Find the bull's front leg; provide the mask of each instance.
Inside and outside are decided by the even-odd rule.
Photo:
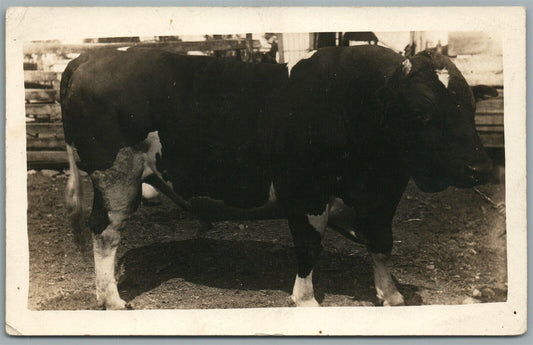
[[[326,205],[325,209],[322,214],[314,215],[311,214],[289,217],[289,224],[293,238],[297,258],[298,268],[298,272],[295,281],[291,298],[297,307],[317,307],[319,305],[315,298],[312,279],[313,273],[313,269],[323,248],[321,242],[327,223],[329,206]]]
[[[383,303],[384,306],[392,306],[405,305],[403,296],[397,289],[392,277],[391,272],[392,265],[390,257],[393,243],[391,223],[376,220],[372,222],[366,222],[365,230],[365,237],[367,241],[367,247],[372,260],[374,275],[374,280],[377,296]]]
[[[383,306],[396,306],[405,305],[404,298],[400,292],[398,291],[390,273],[392,264],[391,266],[390,254],[376,253],[370,252],[373,265],[375,286],[378,298],[383,301]]]

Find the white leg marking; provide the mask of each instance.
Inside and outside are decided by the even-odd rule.
[[[319,305],[314,296],[314,293],[312,279],[312,270],[306,278],[302,278],[297,275],[295,281],[291,298],[297,307],[318,307]]]
[[[374,273],[375,288],[376,288],[378,298],[383,301],[383,306],[388,306],[405,305],[403,296],[398,291],[395,285],[390,272],[391,263],[388,255],[377,253],[370,253],[372,258]]]
[[[323,236],[324,233],[328,222],[329,204],[326,204],[325,211],[320,215],[307,215],[308,221],[311,226]]]
[[[153,131],[155,132],[150,132],[144,142],[147,146],[144,155],[144,167],[143,171],[142,178],[143,179],[150,175],[154,174],[158,176],[162,180],[163,180],[161,172],[158,171],[156,165],[156,155],[162,156],[162,147],[159,136],[157,131]],[[161,194],[158,190],[147,184],[143,183],[142,188],[143,197],[146,199],[154,199],[160,196]],[[171,182],[169,181],[164,182],[169,186],[171,190],[174,190]]]
[[[142,183],[142,197],[145,199],[149,200],[153,200],[159,197],[160,196],[160,192],[149,184],[145,183]]]
[[[152,174],[156,174],[161,175],[157,170],[156,165],[156,156],[157,154],[161,155],[161,151],[162,147],[157,131],[153,131],[155,132],[150,132],[144,142],[147,146],[144,159],[144,169],[142,177],[143,179],[148,176]]]
[[[126,302],[120,298],[117,287],[115,273],[115,261],[116,253],[120,240],[120,232],[113,222],[100,234],[93,236],[93,244],[95,267],[97,301],[98,305],[107,309],[125,309]]]

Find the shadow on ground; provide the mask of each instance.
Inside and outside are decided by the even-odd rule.
[[[119,284],[119,290],[125,301],[130,301],[136,297],[157,287],[164,282],[177,278],[199,285],[222,289],[253,290],[280,290],[290,294],[296,270],[296,261],[291,247],[267,242],[202,239],[190,239],[188,240],[158,243],[130,250],[121,258],[119,264],[122,274]],[[370,263],[362,256],[351,256],[324,251],[314,275],[316,298],[321,303],[325,295],[345,295],[379,305],[373,285],[373,277]],[[397,284],[409,305],[421,305],[421,299],[416,293],[417,288],[410,285]]]

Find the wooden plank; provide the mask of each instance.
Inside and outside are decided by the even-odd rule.
[[[27,164],[33,166],[37,165],[50,164],[68,164],[68,159],[66,151],[27,151]]]
[[[114,49],[124,47],[157,48],[175,52],[200,51],[231,50],[246,49],[246,40],[242,39],[236,39],[233,40],[192,41],[184,42],[177,41],[145,43],[147,42],[135,43],[124,42],[122,43],[96,43],[74,44],[40,43],[32,43],[24,45],[23,50],[24,54],[39,54],[54,53],[62,55],[64,54],[79,53],[101,49]],[[253,40],[253,46],[256,47],[260,45],[259,41]]]
[[[49,116],[55,118],[61,115],[61,109],[59,103],[26,103],[25,106],[27,116],[32,115],[51,115]]]
[[[504,124],[504,119],[503,114],[493,113],[495,114],[476,114],[475,119],[476,126],[477,125],[499,125],[503,126]]]
[[[40,102],[47,101],[53,102],[54,101],[59,101],[59,90],[55,89],[25,89],[25,99],[31,101],[36,101]]]
[[[502,125],[476,125],[476,129],[478,132],[503,133],[504,131],[504,126]]]
[[[46,82],[55,81],[59,81],[61,77],[61,72],[39,71],[24,71],[24,81],[29,83]]]
[[[498,98],[493,98],[477,102],[476,107],[476,113],[491,113],[495,112],[502,113],[503,115],[504,107],[504,102],[503,97],[496,97]]]
[[[480,137],[482,142],[485,147],[496,148],[503,148],[504,146],[504,134],[502,133],[480,133]]]
[[[39,138],[53,138],[64,139],[64,134],[63,127],[62,123],[26,123],[26,130],[27,136]]]
[[[65,142],[63,138],[50,137],[46,138],[41,138],[39,137],[35,138],[27,135],[27,149],[38,149],[43,150],[41,149],[58,150],[64,150],[66,146]]]

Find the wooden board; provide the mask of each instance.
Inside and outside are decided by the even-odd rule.
[[[504,126],[502,125],[476,125],[476,130],[481,133],[481,132],[496,133],[504,133]]]
[[[68,159],[66,151],[27,151],[27,160],[28,166],[32,166],[52,164],[68,164]]]
[[[41,150],[45,149],[52,150],[64,150],[66,146],[64,139],[62,138],[53,137],[43,138],[27,136],[27,150]]]
[[[201,51],[211,51],[228,50],[247,49],[247,42],[243,39],[235,39],[233,40],[192,41],[186,42],[165,42],[143,43],[131,43],[127,42],[117,43],[96,43],[74,44],[40,43],[32,43],[24,45],[23,50],[24,54],[40,54],[53,53],[61,55],[76,53],[81,53],[98,49],[114,49],[122,47],[133,47],[154,48],[163,49],[174,52]],[[257,48],[261,45],[258,40],[253,40],[252,43],[253,48]]]
[[[498,97],[492,98],[485,100],[479,101],[476,106],[476,112],[475,121],[477,130],[485,147],[498,148],[504,148],[504,106],[503,89],[499,89],[497,89],[499,94]]]
[[[503,148],[504,146],[504,136],[503,132],[501,133],[480,133],[480,137],[484,147],[491,148]]]
[[[502,114],[503,116],[504,110],[504,102],[503,97],[499,97],[497,98],[493,98],[477,102],[476,107],[476,114]]]
[[[39,71],[24,71],[24,81],[30,83],[48,82],[55,81],[59,81],[61,77],[61,72]]]
[[[503,126],[504,124],[504,118],[502,114],[483,114],[481,115],[476,115],[475,120],[476,125],[498,125]]]
[[[42,138],[51,138],[64,139],[64,134],[63,127],[62,123],[26,123],[26,131],[27,137]]]
[[[51,121],[56,121],[61,119],[61,109],[59,103],[26,103],[25,106],[26,112],[26,116],[31,116],[39,118],[47,118]]]
[[[25,99],[31,102],[50,102],[59,101],[59,90],[55,89],[25,89]]]

